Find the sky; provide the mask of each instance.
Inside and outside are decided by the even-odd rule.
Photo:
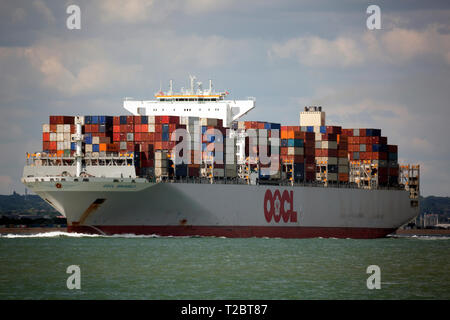
[[[450,196],[450,1],[345,1],[189,0],[185,1],[131,0],[62,1],[28,0],[0,1],[0,194],[23,193],[25,188],[20,182],[26,153],[40,151],[42,124],[49,122],[49,115],[125,115],[122,105],[124,97],[151,100],[162,84],[167,90],[169,80],[173,78],[175,88],[187,87],[190,73],[205,84],[212,78],[216,90],[228,90],[232,99],[256,98],[256,108],[242,120],[272,121],[288,125],[299,125],[299,113],[306,105],[321,105],[327,114],[327,125],[339,125],[345,128],[380,128],[390,144],[399,145],[399,162],[421,165],[421,195]],[[81,30],[67,29],[67,6],[78,5],[81,12]],[[381,17],[381,29],[369,30],[366,23],[371,14],[366,12],[369,5],[379,5]]]

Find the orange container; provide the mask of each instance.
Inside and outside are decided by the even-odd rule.
[[[107,144],[105,143],[100,143],[99,146],[99,151],[101,152],[103,151],[107,151]]]

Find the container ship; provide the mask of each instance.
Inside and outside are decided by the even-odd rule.
[[[255,98],[232,100],[227,98],[229,92],[215,92],[211,80],[207,89],[190,76],[190,87],[174,93],[172,80],[168,92],[158,91],[154,100],[140,101],[127,98],[122,104],[129,114],[120,116],[95,115],[50,116],[49,123],[42,125],[42,151],[27,154],[22,180],[24,184],[67,218],[68,232],[111,234],[142,234],[168,236],[278,237],[285,238],[329,237],[344,238],[383,238],[419,214],[419,165],[398,164],[398,146],[390,144],[379,128],[347,128],[326,125],[326,115],[321,106],[308,106],[300,109],[299,126],[285,126],[278,123],[239,120],[255,107]]]

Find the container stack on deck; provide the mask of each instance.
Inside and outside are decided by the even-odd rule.
[[[86,157],[102,157],[114,154],[133,154],[137,175],[141,176],[196,177],[233,178],[237,176],[237,142],[236,137],[231,138],[220,119],[168,116],[84,116],[82,127],[84,138],[82,150]],[[249,162],[249,169],[255,170],[259,167],[259,180],[288,179],[297,182],[318,180],[333,183],[344,183],[353,182],[348,162],[372,165],[380,186],[397,185],[399,170],[397,145],[388,145],[387,137],[381,136],[381,129],[343,129],[338,126],[280,126],[280,124],[255,121],[239,121],[233,124],[233,129],[245,134],[245,156]],[[73,137],[76,131],[74,117],[62,116],[50,116],[49,124],[43,124],[43,152],[60,157],[69,157],[74,155],[76,147]],[[180,128],[186,129],[190,136],[190,153],[186,156],[190,161],[176,162],[176,158],[184,154],[171,155],[171,151],[179,141],[177,136],[173,142],[171,139],[173,132]],[[265,157],[270,159],[273,151],[277,149],[279,156],[272,159],[277,162],[271,168],[280,168],[275,172],[264,171],[272,165],[261,163]],[[250,149],[250,130],[255,134],[258,145]],[[279,130],[277,139],[274,130]]]
[[[49,123],[42,126],[42,151],[59,156],[70,156],[74,154],[75,150],[74,146],[71,143],[71,135],[75,133],[74,118],[73,116],[50,116]]]

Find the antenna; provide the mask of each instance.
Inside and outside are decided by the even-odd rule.
[[[209,94],[212,94],[212,90],[213,86],[212,81],[213,80],[209,79]]]
[[[173,95],[173,82],[172,78],[169,82],[169,90],[168,95]]]
[[[194,84],[196,77],[191,75],[189,76],[190,78],[191,90],[191,94],[195,94],[194,88]]]

